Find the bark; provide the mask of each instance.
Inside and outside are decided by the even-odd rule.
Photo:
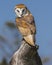
[[[10,65],[42,65],[41,59],[37,51],[37,47],[35,46],[36,47],[31,46],[25,42],[23,41],[19,49],[14,53],[10,62]]]

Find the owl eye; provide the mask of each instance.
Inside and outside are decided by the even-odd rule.
[[[25,11],[26,12],[24,8],[22,11],[25,15]]]
[[[26,11],[25,10],[24,8],[22,12]]]
[[[16,11],[19,12],[19,10]]]

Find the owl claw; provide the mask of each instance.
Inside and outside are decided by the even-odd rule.
[[[35,44],[35,48],[38,49],[39,49],[39,45]]]

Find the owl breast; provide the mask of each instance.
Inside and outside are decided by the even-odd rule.
[[[29,28],[24,28],[19,26],[18,28],[20,32],[23,36],[27,36],[27,35],[31,34],[31,30],[30,32]]]

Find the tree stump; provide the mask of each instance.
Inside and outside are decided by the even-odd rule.
[[[31,46],[24,41],[22,41],[22,43],[19,49],[14,53],[10,62],[10,65],[42,65],[41,59],[37,51],[37,48],[34,46],[35,47]]]

